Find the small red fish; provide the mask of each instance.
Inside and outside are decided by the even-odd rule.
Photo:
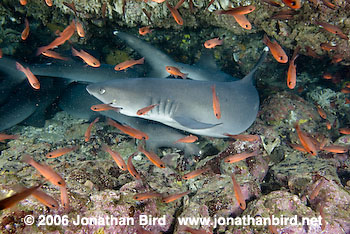
[[[111,155],[113,159],[117,164],[120,169],[125,171],[126,169],[127,171],[127,166],[124,161],[120,154],[116,151],[114,151],[111,149],[106,145],[102,145],[102,149],[106,152],[107,152]]]
[[[220,120],[221,116],[220,103],[216,93],[216,89],[214,84],[212,87],[211,85],[213,100],[213,108],[214,114],[218,120],[219,118]]]
[[[192,143],[198,140],[198,137],[191,134],[190,135],[179,139],[175,142],[173,143],[175,144],[180,142],[183,143]]]
[[[235,8],[231,8],[227,10],[223,10],[215,11],[216,14],[220,14],[237,15],[244,15],[252,12],[256,9],[254,5],[250,5],[246,6],[240,6]]]
[[[22,33],[21,36],[22,40],[26,40],[28,38],[29,34],[29,29],[30,31],[29,25],[29,23],[26,17],[25,19],[25,28]]]
[[[48,158],[56,158],[68,153],[75,150],[79,148],[79,146],[76,146],[72,147],[67,147],[61,148],[51,152],[47,153],[46,156]]]
[[[88,142],[90,140],[91,134],[91,130],[94,124],[98,122],[99,121],[99,117],[96,117],[98,118],[94,118],[96,119],[90,123],[84,135],[85,139],[84,138],[85,142]]]
[[[219,38],[215,38],[208,40],[204,43],[204,47],[207,48],[213,48],[219,45],[222,45],[223,43],[223,39],[220,40]]]
[[[18,70],[24,73],[26,76],[31,86],[35,89],[39,90],[40,88],[40,84],[38,80],[34,74],[32,73],[28,67],[26,68],[22,67],[24,66],[17,62],[16,61],[16,66],[17,70]]]
[[[177,24],[182,25],[183,25],[183,20],[180,14],[177,9],[172,7],[168,2],[167,0],[166,3],[166,4],[171,13],[171,14],[175,20]]]
[[[100,67],[100,62],[94,57],[86,52],[82,50],[78,51],[72,47],[72,52],[73,56],[76,56],[81,58],[86,63],[90,66],[95,67]]]
[[[40,174],[44,176],[47,180],[53,184],[61,187],[66,185],[65,181],[63,180],[61,176],[50,167],[47,165],[43,165],[37,162],[28,155],[24,155],[22,159],[22,161],[29,164],[35,168],[36,170],[40,172]]]
[[[339,133],[344,134],[350,134],[350,128],[339,128]]]
[[[166,66],[166,71],[177,78],[179,75],[182,79],[186,79],[188,75],[188,73],[183,73],[177,68],[173,66]]]
[[[298,46],[293,53],[291,60],[289,62],[289,66],[287,74],[287,85],[290,89],[294,89],[296,85],[296,69],[295,60],[298,56],[298,54],[300,47]]]
[[[152,32],[153,30],[150,29],[150,26],[147,26],[139,28],[139,34],[143,36],[144,36]]]
[[[337,9],[336,8],[336,5],[327,0],[322,0],[325,5],[329,8],[333,10]]]
[[[251,24],[245,15],[233,15],[233,16],[236,21],[241,27],[245,29],[250,30],[252,29],[252,25]]]
[[[334,25],[324,22],[319,21],[315,21],[315,23],[321,26],[326,30],[329,32],[330,32],[337,35],[341,38],[347,40],[349,40],[349,38],[344,34],[340,28]]]
[[[133,154],[129,156],[127,163],[127,168],[130,174],[136,179],[141,179],[141,176],[140,175],[136,170],[133,164],[132,163],[132,158],[138,153],[136,152],[134,153]]]
[[[337,153],[345,153],[349,151],[349,147],[336,145],[332,145],[330,146],[326,146],[321,149],[324,150],[328,152]]]
[[[133,66],[137,64],[144,64],[144,57],[138,60],[129,60],[118,64],[113,68],[117,71],[120,71],[128,68]]]
[[[25,189],[24,190],[13,195],[7,198],[0,200],[0,210],[3,210],[9,208],[13,206],[17,203],[31,195],[39,188],[43,185],[40,185],[42,184]]]
[[[318,194],[319,194],[320,190],[325,182],[325,179],[323,178],[321,178],[319,183],[315,187],[310,196],[310,200],[311,200],[315,199]]]
[[[51,0],[45,0],[45,2],[47,5],[47,6],[51,7],[53,5],[53,1]]]
[[[316,147],[312,141],[300,128],[298,123],[296,123],[295,126],[295,128],[297,132],[299,139],[302,145],[308,153],[309,153],[314,156],[318,155],[317,154],[317,150]]]
[[[67,61],[68,59],[69,58],[65,57],[62,56],[58,53],[54,51],[50,50],[45,50],[47,51],[43,51],[41,54],[48,57],[57,59]]]
[[[148,140],[149,138],[149,136],[145,133],[139,130],[133,128],[129,126],[123,125],[121,125],[112,120],[108,118],[107,121],[108,124],[117,128],[121,131],[130,136],[137,139],[142,140]]]
[[[77,34],[82,38],[86,37],[85,36],[85,31],[83,25],[81,21],[76,19],[77,20],[74,20],[76,28]]]
[[[256,141],[260,141],[260,136],[258,135],[249,135],[251,134],[243,135],[244,134],[237,135],[233,135],[226,133],[224,134],[222,135],[224,135],[237,140],[246,141],[251,141],[249,142]]]
[[[1,48],[0,49],[0,60],[3,56],[3,52]]]
[[[282,0],[287,6],[293,9],[299,9],[301,7],[301,3],[300,0]]]
[[[285,52],[279,44],[275,41],[271,42],[267,35],[265,33],[263,41],[269,48],[274,58],[280,63],[287,63],[288,61],[288,57]]]
[[[144,115],[148,112],[150,111],[157,106],[159,106],[159,104],[152,104],[148,106],[143,108],[139,109],[136,114],[139,115]]]
[[[241,191],[241,189],[234,176],[234,174],[231,174],[231,177],[233,184],[234,191],[237,202],[238,202],[241,209],[244,210],[246,209],[246,204],[245,200]]]
[[[23,6],[27,4],[27,0],[20,0],[20,4]]]
[[[109,105],[111,104],[99,104],[91,106],[91,108],[90,109],[97,112],[101,111],[105,111],[112,110],[119,112],[121,108],[113,107]]]
[[[178,199],[190,193],[189,191],[181,193],[177,194],[173,194],[165,197],[163,197],[162,202],[165,203],[169,203]]]
[[[142,153],[155,165],[160,168],[164,168],[166,167],[164,162],[160,159],[158,155],[153,152],[149,151],[146,151],[141,145],[140,143],[138,146],[138,150]]]
[[[322,119],[327,119],[327,115],[323,109],[322,109],[320,105],[316,105],[317,109],[317,110],[319,114]]]
[[[258,154],[258,150],[257,150],[253,152],[244,152],[232,155],[227,156],[224,160],[225,163],[233,163],[241,161],[245,159],[253,156],[257,156]]]
[[[2,133],[0,133],[0,142],[5,142],[5,140],[16,139],[18,139],[19,136],[17,135],[10,135]]]
[[[209,167],[205,167],[205,168],[198,169],[194,171],[187,173],[185,175],[184,174],[182,178],[186,180],[194,178],[210,170],[210,168]]]
[[[62,186],[60,187],[61,199],[61,203],[64,208],[65,211],[68,211],[70,208],[69,204],[70,204],[69,200],[68,191],[66,186]]]
[[[145,193],[139,193],[134,195],[133,198],[134,199],[140,201],[148,199],[157,197],[161,197],[161,194],[156,192],[147,192]]]

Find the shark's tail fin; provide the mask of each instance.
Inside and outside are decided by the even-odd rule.
[[[268,53],[269,49],[267,46],[265,47],[264,48],[262,54],[261,54],[259,59],[258,61],[253,68],[242,80],[243,82],[247,82],[252,83],[254,82],[254,74],[261,64],[262,64],[266,57]]]

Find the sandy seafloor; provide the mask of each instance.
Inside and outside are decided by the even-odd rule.
[[[158,21],[167,9],[154,9],[152,33],[141,38],[166,53],[177,61],[191,64],[197,62],[205,49],[203,45],[204,41],[216,37],[224,38],[224,44],[210,50],[219,69],[239,78],[244,77],[255,64],[264,45],[262,41],[264,33],[279,40],[290,59],[297,44],[303,46],[295,62],[297,67],[297,86],[292,90],[286,86],[287,64],[280,64],[269,54],[256,74],[256,85],[260,98],[260,107],[256,121],[244,134],[260,135],[260,139],[252,142],[199,136],[199,140],[194,143],[201,151],[196,155],[189,155],[175,148],[160,148],[156,152],[166,165],[164,169],[156,167],[140,152],[132,160],[142,179],[137,181],[126,171],[122,171],[108,154],[102,148],[103,143],[119,152],[126,163],[129,156],[136,151],[140,142],[108,125],[103,118],[93,126],[89,142],[84,142],[84,134],[92,119],[77,118],[61,110],[58,104],[60,96],[55,99],[45,112],[45,121],[41,127],[19,124],[3,131],[8,134],[19,135],[18,139],[0,142],[0,199],[15,194],[18,183],[28,187],[43,182],[42,190],[60,203],[60,191],[58,187],[44,180],[36,170],[20,160],[27,153],[37,161],[48,164],[63,177],[67,185],[70,204],[70,209],[49,209],[30,196],[11,208],[0,211],[0,233],[176,233],[187,233],[179,223],[180,218],[211,218],[211,222],[219,219],[219,225],[187,224],[201,233],[273,233],[273,228],[276,233],[350,233],[350,153],[333,153],[318,148],[317,157],[295,149],[289,144],[301,144],[294,123],[299,122],[303,131],[318,144],[350,146],[350,136],[339,133],[339,128],[350,127],[349,118],[350,105],[345,102],[349,95],[343,90],[349,82],[348,57],[337,63],[331,62],[335,54],[348,54],[348,42],[313,25],[307,30],[291,20],[273,21],[280,26],[279,32],[263,23],[257,15],[247,17],[253,22],[253,31],[248,34],[236,25],[229,31],[227,26],[237,24],[228,17],[220,18],[203,26],[190,13],[187,1],[181,11],[185,20],[184,26],[177,26],[168,12],[163,25]],[[55,60],[34,55],[37,48],[50,42],[55,38],[54,31],[65,28],[73,17],[71,10],[62,10],[61,1],[56,2],[51,10],[41,1],[28,2],[27,6],[21,6],[17,1],[0,3],[2,13],[0,46],[5,56],[28,64],[54,62]],[[93,54],[103,63],[114,65],[125,60],[140,57],[129,46],[114,37],[112,32],[115,28],[138,36],[138,28],[147,24],[147,18],[132,15],[132,6],[136,7],[143,2],[130,3],[123,23],[120,14],[120,7],[111,8],[115,1],[109,1],[107,15],[103,20],[99,11],[91,11],[99,5],[83,8],[81,3],[76,3],[87,34],[85,38],[79,38],[75,33],[70,43]],[[305,18],[318,12],[321,21],[339,22],[345,34],[349,32],[348,19],[342,10],[348,9],[348,2],[342,2],[331,12],[318,2],[316,7],[304,1],[298,19],[304,14]],[[288,217],[301,222],[303,218],[318,218],[321,210],[326,224],[277,224],[272,226],[239,222],[246,218]],[[137,202],[132,196],[148,191],[155,191],[164,195],[189,191],[188,195],[169,203],[163,203],[159,197]],[[222,162],[229,155],[258,149],[259,155],[233,164]],[[80,146],[75,151],[54,159],[46,159],[45,154],[56,149],[70,146]],[[239,184],[246,203],[246,210],[241,209],[235,195],[231,178],[232,173]],[[186,173],[206,166],[210,168],[208,172],[193,179],[185,180],[180,178]],[[31,27],[30,35],[25,42],[20,39],[25,15],[29,19]],[[319,47],[320,40],[338,45],[336,51],[324,52]],[[313,39],[315,51],[322,57],[318,59],[306,54],[305,46]],[[141,217],[162,218],[160,222],[148,223],[141,229],[137,224]],[[74,223],[79,217],[100,218],[100,223]],[[67,42],[56,50],[71,58],[70,46]],[[261,2],[254,3],[258,11],[276,9]],[[203,21],[204,3],[198,1],[196,13]],[[317,196],[311,200],[311,195],[319,182],[323,183]],[[109,216],[119,220],[120,224],[106,225]],[[29,215],[35,218],[35,225],[25,225]],[[327,114],[324,120],[318,113],[317,105]],[[122,224],[127,217],[136,223]],[[329,80],[323,79],[326,72],[333,77]],[[343,14],[343,22],[334,18]],[[291,44],[291,37],[300,39]],[[12,93],[10,97],[14,98],[21,93]],[[48,21],[52,10],[52,22]],[[236,223],[227,224],[233,218]],[[220,25],[220,19],[226,21]]]

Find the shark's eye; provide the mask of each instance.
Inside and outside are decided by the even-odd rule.
[[[102,88],[101,89],[100,87],[99,92],[101,95],[105,93],[106,90]]]

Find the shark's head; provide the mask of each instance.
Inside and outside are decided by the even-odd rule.
[[[139,92],[133,92],[133,87],[120,80],[115,80],[117,81],[108,82],[108,84],[104,82],[101,83],[91,84],[86,87],[88,93],[94,96],[101,101],[106,104],[116,107],[121,108],[120,113],[132,115],[135,115],[137,110],[135,106],[135,102],[137,103],[144,98],[139,95]]]

